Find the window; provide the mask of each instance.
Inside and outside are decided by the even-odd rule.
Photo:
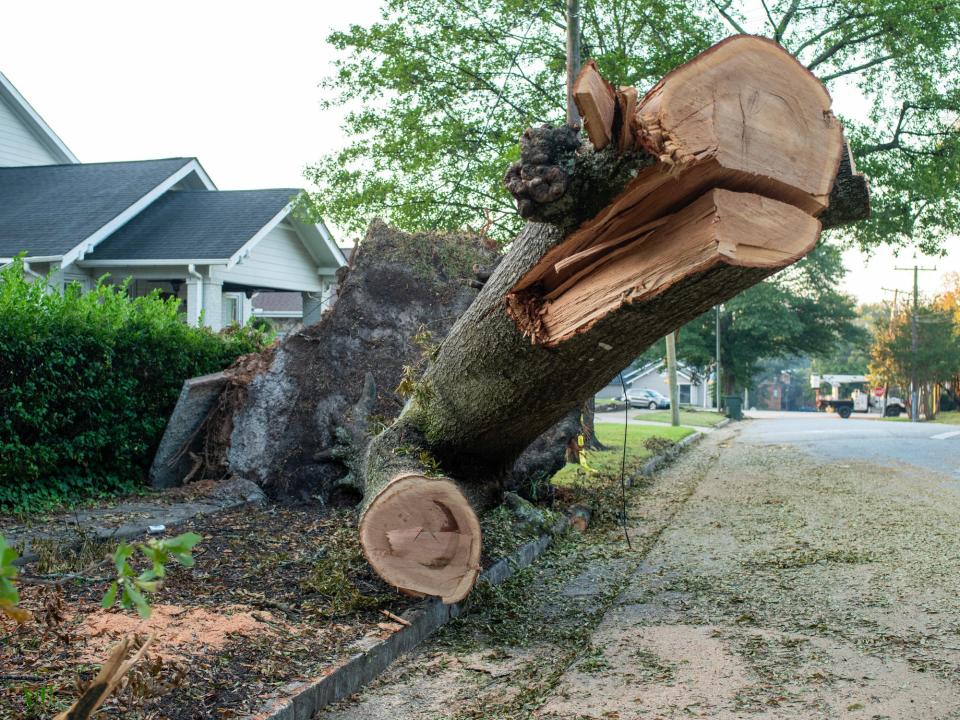
[[[234,323],[241,323],[242,294],[238,293],[224,293],[222,297],[222,327],[228,327]]]
[[[691,384],[679,384],[679,402],[682,404],[691,404]]]

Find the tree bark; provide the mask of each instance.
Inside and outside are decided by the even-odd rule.
[[[815,246],[822,224],[812,216],[828,206],[844,143],[824,88],[781,48],[759,38],[739,37],[720,44],[669,75],[637,104],[632,137],[618,126],[632,94],[620,89],[602,153],[578,146],[569,128],[528,130],[521,140],[521,162],[506,174],[507,187],[517,196],[520,214],[541,221],[528,223],[477,297],[438,348],[397,422],[370,443],[364,466],[366,485],[361,524],[361,543],[373,568],[392,584],[408,592],[439,596],[449,603],[463,598],[476,579],[480,540],[475,515],[498,501],[510,465],[531,442],[605,385],[608,379],[657,339],[804,256]],[[852,202],[829,221],[853,221],[868,211]],[[609,113],[591,121],[594,133]]]

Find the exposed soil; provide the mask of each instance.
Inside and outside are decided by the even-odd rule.
[[[960,492],[943,477],[914,468],[851,463],[843,474],[790,446],[759,447],[736,443],[736,429],[717,431],[631,499],[631,552],[613,530],[557,546],[534,568],[485,598],[485,608],[449,627],[361,695],[319,716],[335,720],[544,718],[583,719],[775,718],[960,719]]]
[[[393,630],[380,609],[400,614],[416,601],[398,595],[376,578],[362,559],[356,541],[356,521],[352,512],[328,510],[317,504],[282,507],[249,507],[204,517],[177,528],[176,532],[192,530],[204,536],[195,551],[196,566],[189,570],[173,566],[153,605],[151,619],[143,621],[130,611],[99,608],[106,582],[71,581],[62,589],[24,585],[21,605],[35,613],[34,621],[19,627],[0,620],[0,718],[47,718],[77,697],[77,684],[90,680],[116,640],[127,632],[156,634],[154,644],[126,690],[106,704],[102,717],[191,719],[230,717],[254,710],[264,693],[289,681],[318,676],[348,652],[349,645],[367,636],[383,636]],[[81,556],[67,551],[48,571],[68,572],[88,563],[95,550]],[[108,546],[97,546],[102,557]],[[109,575],[108,566],[97,571]]]
[[[265,696],[290,682],[320,677],[356,651],[356,644],[368,644],[403,628],[383,611],[400,616],[421,601],[399,595],[376,576],[363,558],[357,539],[355,510],[334,510],[318,503],[281,506],[251,506],[204,516],[168,531],[178,533],[191,530],[203,536],[194,553],[196,563],[192,570],[173,565],[162,588],[152,599],[151,618],[142,621],[134,612],[99,607],[113,565],[107,557],[117,542],[85,539],[46,546],[40,561],[25,567],[25,574],[44,572],[47,579],[81,571],[81,578],[67,581],[62,588],[22,584],[20,605],[34,613],[34,620],[21,626],[0,618],[0,719],[48,718],[77,698],[80,686],[92,679],[115,643],[126,634],[155,635],[146,660],[135,667],[125,690],[106,703],[101,716],[137,720],[157,717],[171,720],[220,719],[251,713],[262,707]],[[502,506],[481,519],[486,539],[483,566],[508,555],[557,519],[549,513],[535,522]]]

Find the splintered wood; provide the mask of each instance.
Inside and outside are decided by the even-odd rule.
[[[826,210],[844,147],[842,128],[831,112],[830,96],[818,80],[776,43],[754,36],[737,36],[727,39],[666,76],[639,101],[633,88],[612,89],[590,62],[580,74],[574,93],[590,140],[598,150],[615,140],[618,152],[639,148],[659,161],[641,171],[611,204],[557,245],[516,284],[507,298],[508,313],[533,343],[554,346],[591,327],[598,320],[623,305],[652,298],[682,280],[717,264],[782,269],[814,248],[821,228],[816,216]]]
[[[360,526],[361,545],[370,564],[389,583],[409,595],[439,595],[445,603],[457,602],[468,594],[480,572],[481,530],[476,515],[466,498],[451,480],[414,474],[394,477],[373,499],[363,515]]]

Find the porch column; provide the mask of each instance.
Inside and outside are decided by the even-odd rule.
[[[203,281],[194,277],[188,277],[186,281],[186,293],[187,321],[190,326],[199,326],[200,322],[200,315],[202,310],[203,290]]]
[[[324,307],[322,293],[317,293],[301,292],[303,304],[303,326],[309,326],[319,321]]]
[[[204,325],[215,331],[219,331],[223,328],[222,305],[222,291],[223,281],[206,279],[203,284],[203,289]]]

